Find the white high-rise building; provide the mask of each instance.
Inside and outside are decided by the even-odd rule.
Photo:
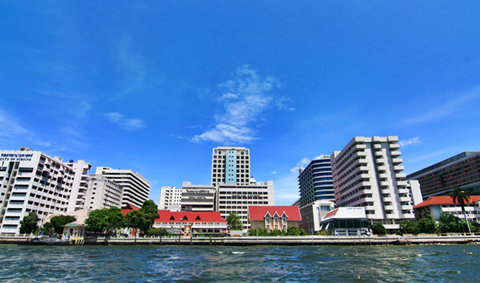
[[[66,164],[74,169],[75,175],[72,190],[70,196],[69,204],[67,208],[67,212],[72,212],[78,210],[85,209],[85,204],[86,196],[89,188],[88,185],[88,178],[89,171],[92,167],[92,165],[82,160],[75,162],[71,161],[66,163]]]
[[[398,229],[400,219],[414,219],[411,193],[407,186],[406,176],[403,172],[404,168],[402,165],[403,161],[399,150],[398,137],[392,136],[388,137],[354,137],[341,152],[334,152],[331,156],[336,203],[337,207],[365,207],[367,217],[372,224],[381,223],[388,229]]]
[[[85,200],[85,208],[88,208],[90,210],[109,208],[115,206],[121,208],[122,188],[113,181],[106,178],[101,175],[91,174],[88,181],[88,188],[87,194]]]
[[[244,147],[217,147],[212,150],[212,166],[211,177],[212,185],[215,186],[222,183],[227,184],[248,185],[250,182],[250,150]]]
[[[274,186],[273,181],[259,182],[254,181],[247,185],[225,184],[218,184],[217,187],[218,198],[217,203],[217,209],[221,214],[222,217],[226,219],[232,213],[236,213],[242,220],[244,231],[251,227],[248,221],[248,207],[252,205],[259,206],[270,206],[274,205]]]
[[[122,189],[122,201],[121,203],[122,207],[130,204],[137,207],[141,207],[144,201],[148,200],[150,191],[150,185],[146,179],[140,174],[131,170],[125,169],[114,169],[107,167],[97,167],[95,174],[100,175],[108,179],[113,181],[119,185]]]
[[[174,186],[162,186],[161,189],[161,195],[159,205],[159,209],[164,210],[177,211],[181,211],[181,204],[182,192],[181,188],[177,188]]]
[[[61,158],[57,157],[51,157],[41,152],[26,148],[22,148],[19,150],[6,150],[0,151],[0,234],[18,234],[21,220],[31,212],[35,212],[41,220],[49,214],[67,214],[68,206],[75,207],[79,198],[78,194],[72,198],[72,191],[82,187],[81,183],[82,179],[75,176],[82,176],[84,168],[88,167],[83,161],[78,163],[78,166],[70,166],[63,162]]]

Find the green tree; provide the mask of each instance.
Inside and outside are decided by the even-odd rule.
[[[442,213],[438,221],[439,221],[439,225],[438,226],[441,233],[456,232],[462,232],[462,223],[460,219],[452,214],[448,213]]]
[[[400,233],[403,234],[412,234],[416,235],[420,233],[420,230],[417,222],[415,221],[406,221],[404,220],[400,222]]]
[[[287,230],[287,235],[292,236],[300,236],[301,234],[301,229],[298,227],[288,227]]]
[[[163,237],[171,235],[165,229],[161,229],[151,228],[150,229],[149,228],[145,234],[149,236],[152,236]]]
[[[228,227],[232,230],[241,230],[243,227],[241,219],[236,213],[230,213],[230,214],[227,218]]]
[[[59,216],[55,216],[50,219],[50,223],[52,224],[54,232],[57,234],[62,234],[63,232],[64,226],[69,223],[76,221],[76,218],[72,216],[61,215]]]
[[[35,212],[31,212],[26,216],[24,217],[20,223],[20,233],[29,234],[35,231],[38,227],[37,222],[38,224],[39,219],[36,213]]]
[[[437,232],[438,230],[437,224],[431,215],[419,219],[421,220],[418,221],[418,226],[421,234],[422,233],[427,233],[432,234]]]
[[[266,236],[270,233],[266,230],[268,229],[256,228],[254,229],[252,229],[249,231],[249,235],[252,236]]]
[[[153,223],[150,219],[149,215],[140,211],[141,210],[133,210],[126,214],[126,226],[132,228],[137,229],[141,231],[146,232],[151,228]]]
[[[460,187],[456,187],[452,193],[451,192],[452,199],[453,197],[453,202],[461,206],[462,212],[466,221],[469,233],[471,233],[471,230],[465,210],[465,206],[470,200],[470,193],[466,191]]]
[[[270,232],[270,236],[284,236],[285,234],[286,233],[282,231],[277,229],[272,230]]]
[[[150,228],[153,226],[155,219],[159,217],[157,205],[151,200],[147,200],[143,202],[142,206],[139,211],[142,213],[145,223],[143,223],[143,227],[141,230],[145,232]]]
[[[47,222],[43,225],[42,230],[43,234],[52,236],[54,232],[54,225],[52,223],[48,222]]]
[[[471,224],[472,231],[475,232],[480,232],[480,223],[477,221],[473,221]]]
[[[377,235],[386,235],[386,229],[383,224],[379,223],[378,223],[374,225],[373,224],[372,231],[373,233]]]
[[[108,231],[117,229],[125,227],[125,219],[119,207],[111,207],[109,208],[94,210],[90,212],[88,218],[85,222],[87,225],[87,229],[96,233],[103,233],[104,231]]]

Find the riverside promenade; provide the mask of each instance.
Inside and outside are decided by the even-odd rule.
[[[243,237],[204,237],[200,238],[170,237],[161,238],[157,237],[133,238],[106,238],[104,237],[90,238],[85,239],[85,245],[221,245],[240,246],[263,245],[400,245],[423,244],[480,244],[480,235],[460,235],[423,235],[411,236],[407,235],[401,236],[396,235],[382,236],[289,236],[267,237],[255,237],[251,236]],[[0,237],[0,244],[29,244],[30,237]]]

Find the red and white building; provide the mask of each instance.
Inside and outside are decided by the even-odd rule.
[[[251,229],[259,228],[266,229],[269,231],[276,230],[287,231],[288,227],[298,227],[301,220],[302,220],[298,206],[249,206],[248,211],[248,218],[251,225]]]
[[[461,206],[453,202],[453,198],[450,196],[430,196],[428,199],[419,204],[414,207],[415,214],[417,219],[430,215],[436,220],[438,220],[442,213],[448,213],[453,214],[457,217],[463,219],[465,218],[462,212]],[[480,220],[480,196],[470,196],[470,200],[465,206],[465,210],[468,220]]]
[[[153,228],[166,230],[170,233],[180,235],[180,234],[187,235],[191,233],[195,234],[212,235],[226,234],[228,225],[226,220],[220,216],[220,212],[204,212],[182,211],[158,210],[159,217],[155,219]],[[122,209],[122,213],[125,215],[132,210],[138,210],[139,208],[129,205]]]

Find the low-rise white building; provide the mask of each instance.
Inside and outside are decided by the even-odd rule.
[[[430,196],[428,199],[414,207],[416,218],[420,219],[427,216],[432,216],[435,221],[439,219],[442,213],[447,213],[452,214],[459,218],[464,219],[465,218],[462,212],[461,206],[453,202],[453,198],[450,196]],[[475,220],[480,222],[480,196],[470,196],[470,201],[465,205],[465,209],[466,215],[469,221]]]
[[[368,225],[368,221],[366,213],[364,207],[339,207],[330,212],[326,214],[324,219],[321,222],[321,230],[329,231],[328,232],[333,235],[344,236],[354,236],[367,235],[369,234]]]
[[[335,206],[334,202],[329,200],[318,200],[310,204],[302,207],[301,206],[300,211],[302,220],[299,223],[299,227],[304,229],[307,233],[312,234],[321,230],[320,222],[324,219],[326,214],[333,210]]]

